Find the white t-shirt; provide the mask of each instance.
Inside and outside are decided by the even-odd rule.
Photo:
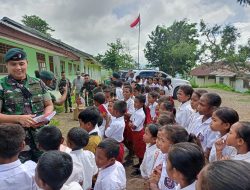
[[[83,178],[83,187],[82,185],[83,190],[86,190],[92,187],[92,179],[94,175],[98,172],[98,168],[97,168],[95,160],[95,155],[91,152],[87,150],[85,150],[79,149],[81,150],[77,150],[71,151],[71,153],[70,154],[73,160],[73,163],[78,162],[76,163],[80,163],[81,167],[83,168],[82,172]]]
[[[144,112],[143,109],[144,108],[142,108],[135,110],[135,112],[131,115],[130,120],[131,122],[132,120],[133,125],[137,127],[136,128],[131,130],[134,131],[141,131],[143,129],[144,125],[145,117],[146,117]]]
[[[190,129],[191,131],[195,120],[202,115],[198,114],[200,113],[195,111],[191,114],[189,123],[187,128],[185,129],[189,132],[187,133],[190,133]]]
[[[123,91],[121,87],[116,87],[116,98],[119,100],[123,100],[124,99],[123,95]]]
[[[176,114],[176,123],[177,123],[182,126],[182,127],[187,128],[190,122],[191,114],[192,116],[193,111],[190,104],[190,101],[188,101],[184,103],[180,105],[181,106],[177,109]]]
[[[224,149],[222,150],[222,154],[223,158],[225,156],[233,157],[237,154],[237,150],[233,147],[232,146],[228,146],[226,145]],[[216,149],[215,144],[216,143],[214,143],[210,152],[209,158],[209,162],[217,161]],[[225,140],[226,140],[226,139],[228,135],[227,133],[226,135],[225,135],[222,137],[221,138]],[[218,139],[221,137],[216,138]]]
[[[126,100],[127,106],[127,113],[131,114],[134,113],[135,110],[134,105],[134,100],[132,98],[128,98],[130,99]]]
[[[177,185],[175,190],[195,190],[196,188],[195,189],[196,182],[197,181],[194,182],[191,184],[183,188],[180,187],[180,185]]]
[[[63,190],[82,190],[82,188],[79,183],[75,182],[73,182],[68,185],[62,185],[64,186],[60,189]]]
[[[150,113],[151,118],[154,119],[156,116],[156,108],[158,104],[159,103],[155,102],[154,103],[149,105]]]
[[[165,91],[165,95],[169,96],[173,96],[173,87],[171,86],[169,86],[169,88],[166,86],[164,86],[163,89]]]
[[[105,131],[105,136],[111,138],[112,138],[119,142],[122,142],[124,138],[123,139],[123,134],[125,127],[125,123],[123,115],[122,117],[116,118],[117,117],[112,117],[111,122],[109,126]]]
[[[112,165],[104,169],[100,169],[96,182],[94,188],[94,190],[125,190],[126,188],[126,175],[125,170],[123,166],[120,162],[116,161],[114,161],[116,162]]]
[[[89,136],[90,135],[93,133],[97,133],[98,135],[98,136],[102,137],[102,134],[97,124],[94,129],[89,132]]]
[[[84,170],[81,163],[76,161],[77,160],[73,159],[72,155],[70,154],[72,158],[73,162],[73,170],[70,176],[64,184],[67,185],[68,185],[73,182],[77,182],[80,183],[84,181],[84,175],[82,171]]]
[[[245,154],[238,154],[231,158],[233,160],[240,160],[248,162],[250,162],[250,151]]]
[[[191,133],[195,134],[198,139],[200,140],[203,150],[206,151],[206,149],[211,149],[213,144],[214,144],[218,137],[219,133],[220,132],[216,132],[212,131],[210,125],[212,120],[211,117],[202,123],[202,119],[203,117],[202,115],[196,119],[193,123],[193,125],[191,129],[190,128],[190,133]]]
[[[142,177],[146,179],[150,179],[149,178],[152,173],[153,167],[154,167],[155,157],[156,152],[160,150],[156,147],[155,143],[154,145],[147,144],[146,150],[144,156],[142,163],[140,166],[140,169]]]
[[[36,163],[32,161],[28,161],[23,164],[19,161],[21,160],[17,160],[13,162],[8,164],[0,164],[0,190],[16,190],[20,189],[25,190],[36,190],[37,186],[34,179],[36,164]]]

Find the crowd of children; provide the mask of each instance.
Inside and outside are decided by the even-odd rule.
[[[79,115],[79,127],[72,127],[66,135],[65,142],[60,129],[54,126],[43,126],[37,135],[38,148],[44,152],[37,163],[30,161],[23,163],[18,159],[18,155],[25,147],[24,137],[25,133],[21,125],[6,124],[0,125],[0,190],[14,190],[18,189],[25,190],[41,189],[48,190],[76,190],[80,189],[87,190],[126,190],[126,176],[137,177],[141,176],[144,180],[145,189],[162,190],[182,189],[187,190],[229,190],[233,189],[242,190],[250,189],[249,179],[250,175],[250,122],[240,122],[238,113],[234,109],[220,106],[223,100],[217,93],[209,93],[205,90],[195,90],[189,85],[180,86],[176,96],[181,105],[176,109],[173,99],[173,87],[170,79],[164,79],[159,77],[144,79],[137,77],[135,82],[131,79],[126,82],[119,80],[114,80],[111,86],[100,85],[93,96],[94,106],[85,108]],[[133,166],[134,170],[131,174],[126,175],[125,168]]]

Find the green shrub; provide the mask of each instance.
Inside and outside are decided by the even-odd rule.
[[[60,106],[54,105],[54,110],[55,110],[57,114],[64,112],[64,105]]]
[[[193,88],[198,88],[200,86],[198,85],[197,85],[194,79],[191,79],[189,80],[192,87]]]
[[[49,125],[53,126],[57,126],[57,128],[60,124],[60,121],[56,120],[57,119],[52,119],[49,124]]]

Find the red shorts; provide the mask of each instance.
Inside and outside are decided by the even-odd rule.
[[[132,131],[133,141],[133,146],[135,154],[137,157],[142,159],[144,156],[145,151],[146,149],[146,145],[144,141],[143,142],[144,129],[140,130],[142,131]]]
[[[120,143],[119,154],[117,158],[115,159],[121,163],[123,163],[124,151],[124,144],[122,143]]]

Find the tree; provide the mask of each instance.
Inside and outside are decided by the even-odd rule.
[[[195,64],[198,57],[196,54],[196,49],[199,42],[197,39],[198,35],[196,27],[196,23],[188,23],[186,19],[179,21],[175,21],[171,26],[167,28],[164,26],[157,26],[155,30],[150,33],[149,38],[150,40],[146,43],[146,47],[144,50],[145,56],[149,63],[148,66],[151,67],[159,67],[159,69],[168,73],[174,76],[178,73],[180,74],[184,74],[188,73]]]
[[[250,0],[237,0],[237,2],[238,2],[242,5],[247,5],[245,6],[250,5]]]
[[[24,15],[22,20],[21,20],[23,24],[24,24],[29,27],[34,28],[34,29],[39,31],[47,35],[51,36],[52,35],[48,32],[50,31],[52,32],[56,30],[52,29],[46,21],[35,15],[27,16],[29,15]]]
[[[113,71],[117,71],[121,69],[131,69],[135,68],[135,63],[131,55],[130,55],[128,47],[123,43],[122,43],[120,39],[117,39],[115,43],[109,43],[107,44],[109,48],[105,53],[104,55],[98,54],[96,57],[97,60],[102,63],[105,68],[108,69],[112,69]]]
[[[202,63],[214,63],[219,61],[223,61],[226,64],[233,66],[232,68],[234,68],[238,71],[238,66],[245,66],[246,60],[249,56],[249,52],[250,42],[249,40],[248,45],[244,46],[243,45],[237,46],[237,40],[240,36],[240,34],[235,26],[227,25],[224,27],[217,25],[210,27],[202,21],[200,23],[200,29],[201,37],[204,37],[203,44],[201,44],[201,48],[199,49],[200,61]]]

